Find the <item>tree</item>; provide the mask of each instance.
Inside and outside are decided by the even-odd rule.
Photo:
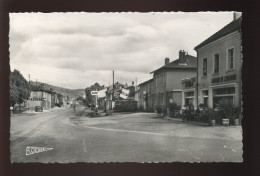
[[[86,104],[89,105],[95,103],[95,101],[96,101],[94,96],[91,95],[91,91],[98,91],[104,89],[105,87],[103,84],[102,86],[98,83],[94,83],[96,84],[89,86],[91,87],[87,87],[85,90],[86,98]]]
[[[9,83],[10,87],[10,104],[13,108],[15,104],[18,103],[19,105],[24,102],[24,100],[29,98],[30,94],[30,89],[29,84],[18,70],[14,70],[13,72],[10,72],[10,79]]]
[[[85,90],[86,98],[86,104],[88,105],[92,104],[92,97],[90,88],[86,88]]]

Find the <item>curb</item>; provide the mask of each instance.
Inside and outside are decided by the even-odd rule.
[[[204,126],[209,126],[209,124],[207,123],[197,122],[193,121],[185,122],[181,119],[166,117],[167,118],[163,118],[169,120],[182,122],[186,124],[194,124]]]

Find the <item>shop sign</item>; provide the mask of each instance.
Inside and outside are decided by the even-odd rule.
[[[122,93],[120,95],[121,98],[126,99],[128,96],[130,92],[130,90],[126,89],[122,89]]]
[[[223,76],[223,77],[212,78],[212,81],[210,82],[215,83],[219,83],[231,81],[236,80],[236,74],[232,74],[234,75]]]

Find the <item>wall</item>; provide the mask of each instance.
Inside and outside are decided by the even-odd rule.
[[[196,69],[177,69],[179,70],[172,71],[168,71],[166,75],[166,91],[172,91],[174,89],[182,90],[182,79],[188,78],[196,76]]]
[[[173,102],[177,103],[179,105],[183,104],[182,103],[182,92],[180,91],[176,92],[178,91],[172,93],[173,97]]]
[[[29,109],[33,110],[35,107],[36,106],[42,106],[42,101],[37,101],[29,100],[27,101]]]
[[[182,90],[182,79],[188,78],[196,76],[196,68],[192,69],[178,69],[169,71],[169,70],[163,72],[155,75],[154,77],[161,76],[159,75],[164,74],[164,79],[163,84],[162,84],[155,86],[156,83],[152,84],[154,85],[154,92],[156,95],[155,105],[156,103],[157,105],[162,97],[160,97],[162,92],[163,94],[163,101],[164,99],[163,105],[168,105],[169,98],[167,96],[167,92],[170,92],[174,90]],[[181,92],[176,92],[172,95],[175,96],[172,98],[176,98],[176,102],[177,100],[179,105],[181,105],[182,100],[181,95],[182,95]],[[155,79],[154,82],[156,81]]]

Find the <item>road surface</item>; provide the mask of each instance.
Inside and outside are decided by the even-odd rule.
[[[11,162],[37,162],[50,163],[57,162],[61,163],[74,162],[172,162],[210,162],[214,161],[219,162],[242,162],[242,131],[241,127],[225,127],[221,126],[217,127],[212,127],[185,123],[178,120],[170,120],[157,118],[155,113],[144,113],[122,114],[115,115],[96,118],[91,118],[84,116],[77,116],[71,107],[66,109],[59,109],[52,112],[48,112],[29,114],[15,115],[11,117]],[[38,147],[53,148],[50,150],[30,155],[26,155],[26,147]]]

